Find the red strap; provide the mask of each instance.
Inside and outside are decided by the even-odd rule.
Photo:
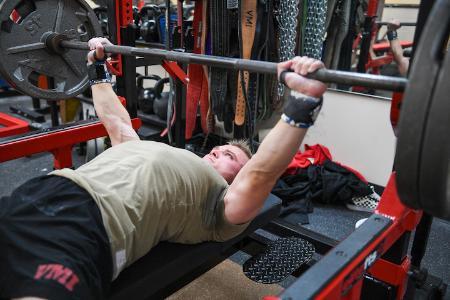
[[[188,82],[188,76],[184,73],[183,69],[179,66],[177,62],[164,60],[163,61],[161,65],[172,78],[177,78],[185,84],[189,83]]]
[[[207,123],[209,108],[209,96],[208,81],[208,77],[206,73],[204,71],[204,75],[203,77],[201,93],[200,100],[200,106],[201,126],[204,133],[208,133],[209,131],[208,125]]]
[[[190,139],[195,128],[197,112],[198,104],[201,98],[202,86],[203,69],[201,65],[190,64],[188,68],[188,75],[190,79],[187,90],[186,99],[186,127],[185,138]]]
[[[202,85],[202,91],[200,99],[200,108],[201,126],[204,133],[206,134],[209,132],[208,127],[208,114],[210,105],[209,104],[208,74],[209,70],[207,66],[202,66],[203,70]],[[208,22],[208,0],[203,0],[202,15],[202,21],[201,42],[202,40],[201,47],[201,54],[206,54],[206,43],[208,34],[208,30],[207,26]]]
[[[137,5],[139,12],[145,5],[145,1],[143,0],[139,0],[138,3],[138,5]]]
[[[186,100],[186,127],[185,138],[190,139],[195,128],[198,105],[201,97],[204,75],[202,66],[197,64],[189,64],[188,71],[189,82],[187,87]],[[193,53],[201,54],[203,40],[201,39],[202,33],[203,1],[196,1],[195,4],[193,24],[194,38],[194,46]]]
[[[178,32],[180,35],[180,46],[183,50],[184,46],[183,25],[183,0],[177,0],[177,20]]]

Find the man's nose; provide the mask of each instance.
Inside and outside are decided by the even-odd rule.
[[[213,149],[211,152],[212,155],[216,158],[218,158],[220,155],[220,151],[217,149]]]

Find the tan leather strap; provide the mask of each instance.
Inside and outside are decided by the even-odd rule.
[[[241,24],[240,28],[241,34],[241,48],[242,58],[246,59],[250,59],[255,36],[257,17],[257,0],[241,0],[240,14],[241,18]],[[242,72],[243,73],[239,72],[238,81],[238,88],[236,104],[235,120],[235,124],[240,126],[244,124],[245,120],[246,103],[243,89],[248,90],[249,74],[246,70]],[[243,79],[245,86],[242,86],[242,79]],[[243,78],[241,78],[241,74],[243,74]]]

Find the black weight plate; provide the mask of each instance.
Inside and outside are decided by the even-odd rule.
[[[264,252],[254,256],[248,260],[243,265],[243,272],[248,278],[256,282],[268,284],[280,282],[295,271],[303,264],[310,260],[315,251],[314,246],[309,242],[300,238],[291,237],[287,238],[280,238],[268,244],[268,245]]]
[[[437,0],[428,18],[420,39],[411,68],[408,85],[402,102],[402,106],[398,128],[399,133],[395,161],[395,168],[397,172],[397,183],[399,195],[402,202],[411,207],[417,209],[421,208],[419,187],[422,144],[424,137],[424,128],[441,64],[442,58],[442,51],[446,36],[448,36],[448,25],[450,18],[450,0]]]
[[[92,37],[101,35],[101,29],[95,14],[91,8],[82,0],[8,0],[0,3],[0,20],[1,24],[0,33],[0,71],[6,80],[18,90],[33,97],[52,100],[67,99],[79,94],[86,88],[88,83],[86,63],[86,51],[69,49],[62,54],[55,54],[46,49],[45,44],[40,40],[45,32],[65,33],[70,39],[86,42]],[[46,89],[38,88],[36,82],[39,75],[44,75],[52,85],[53,89]]]
[[[445,60],[440,72],[438,82],[436,86],[427,120],[422,149],[422,156],[420,174],[420,205],[423,210],[434,216],[446,219],[450,221],[450,80],[450,55],[447,53]]]

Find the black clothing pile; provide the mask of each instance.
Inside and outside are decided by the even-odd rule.
[[[313,201],[325,204],[344,204],[349,201],[354,197],[360,197],[370,195],[372,192],[367,183],[363,182],[352,172],[338,164],[330,160],[326,160],[322,165],[311,165],[306,168],[298,168],[295,175],[287,175],[279,179],[272,191],[272,193],[282,199],[283,205],[282,211],[280,217],[294,224],[305,224],[309,223],[307,214],[313,211]]]

